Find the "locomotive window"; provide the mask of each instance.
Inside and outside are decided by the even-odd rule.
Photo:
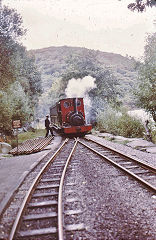
[[[69,102],[64,102],[64,107],[67,108],[71,105],[70,104]]]

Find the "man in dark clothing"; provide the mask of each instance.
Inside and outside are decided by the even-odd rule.
[[[46,136],[44,137],[47,137],[49,133],[49,129],[50,131],[52,136],[54,136],[52,128],[50,126],[49,116],[47,114],[45,121],[45,126],[47,133],[46,131]]]

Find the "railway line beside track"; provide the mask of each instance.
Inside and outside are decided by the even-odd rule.
[[[82,139],[66,139],[49,160],[44,163],[26,194],[22,206],[18,211],[14,224],[10,224],[9,239],[58,239],[60,240],[67,239],[145,239],[152,240],[154,236],[154,224],[153,220],[154,214],[154,208],[150,203],[154,201],[153,193],[156,194],[156,169],[148,164],[144,164],[136,159],[122,153],[114,149],[101,145],[86,138]]]
[[[128,174],[144,185],[155,193],[156,193],[156,168],[148,164],[146,164],[138,160],[138,159],[125,154],[110,147],[107,147],[92,140],[89,140],[91,144],[87,145],[84,142],[80,141],[79,142],[88,148],[92,151],[100,156],[111,164]]]

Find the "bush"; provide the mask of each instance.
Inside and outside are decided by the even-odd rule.
[[[117,112],[114,110],[110,108],[110,109],[105,110],[105,112],[100,112],[97,117],[97,129],[104,132],[108,132],[114,134],[118,134],[117,127]]]
[[[125,112],[124,113],[118,112],[115,110],[111,108],[110,108],[104,112],[100,112],[98,115],[97,120],[97,128],[98,130],[107,132],[111,133],[115,135],[120,135],[126,137],[143,137],[144,127],[140,121],[130,116]]]
[[[117,125],[119,133],[119,135],[121,135],[125,137],[143,137],[144,129],[145,131],[144,127],[140,121],[132,117],[131,117],[126,113],[124,114],[118,119],[118,123]]]

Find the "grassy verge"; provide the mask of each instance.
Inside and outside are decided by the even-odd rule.
[[[22,142],[27,140],[28,139],[32,139],[42,136],[42,137],[45,136],[46,131],[44,130],[46,129],[36,129],[36,130],[32,132],[33,131],[29,131],[27,132],[21,133],[18,135],[19,143],[23,143]]]
[[[20,144],[25,141],[29,139],[33,139],[42,136],[40,137],[44,137],[46,132],[45,129],[37,129],[34,131],[30,131],[18,134],[18,143]],[[16,136],[8,142],[12,147],[16,147],[17,143],[17,139]]]

